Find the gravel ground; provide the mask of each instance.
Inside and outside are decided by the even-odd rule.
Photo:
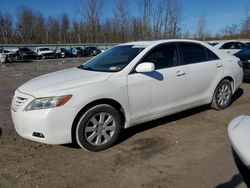
[[[10,115],[10,107],[12,94],[17,87],[26,81],[37,76],[47,73],[79,65],[87,60],[87,58],[74,58],[76,59],[42,60],[33,62],[4,64],[0,65],[0,183],[0,187],[100,187],[104,188],[117,187],[154,187],[158,188],[173,187],[180,187],[191,188],[196,187],[205,188],[246,187],[234,164],[227,132],[227,126],[230,120],[238,115],[245,114],[250,115],[250,84],[244,83],[234,97],[234,102],[227,110],[217,111],[204,107],[200,107],[131,128],[125,131],[119,143],[108,150],[96,153],[88,152],[73,145],[58,145],[54,146],[41,144],[24,139],[16,134]]]

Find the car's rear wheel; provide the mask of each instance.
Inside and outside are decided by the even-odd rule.
[[[217,110],[222,110],[226,108],[231,104],[232,98],[232,87],[230,81],[225,79],[220,82],[215,91],[214,94],[212,102],[211,107]]]
[[[110,147],[116,143],[119,137],[121,130],[121,119],[120,115],[116,109],[109,105],[105,104],[100,104],[102,105],[98,105],[91,108],[85,113],[83,115],[79,121],[76,128],[76,140],[79,146],[85,149],[92,151],[100,151],[106,149]]]

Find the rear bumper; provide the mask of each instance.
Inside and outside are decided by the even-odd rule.
[[[244,61],[243,64],[243,77],[246,79],[250,79],[250,62],[248,62]]]
[[[246,79],[250,79],[250,69],[243,69],[243,78]]]

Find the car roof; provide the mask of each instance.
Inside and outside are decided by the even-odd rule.
[[[140,41],[130,42],[117,45],[119,46],[128,45],[132,45],[140,47],[145,48],[152,45],[157,45],[162,43],[173,42],[192,42],[197,43],[204,44],[204,42],[196,41],[198,40],[181,39],[170,39],[166,40],[160,40],[144,41]]]
[[[213,47],[219,48],[226,43],[233,42],[235,42],[244,43],[244,42],[237,40],[227,40],[223,41],[216,41],[219,43],[217,44]]]

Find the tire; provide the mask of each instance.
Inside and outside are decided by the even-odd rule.
[[[105,104],[101,104],[93,107],[83,114],[78,123],[76,129],[76,141],[79,146],[84,149],[95,152],[107,149],[115,144],[119,138],[121,131],[121,119],[120,115],[116,109],[109,105]]]
[[[227,108],[231,103],[232,99],[232,87],[230,81],[225,79],[226,80],[222,80],[217,87],[214,93],[213,99],[211,104],[211,108],[218,110],[222,110]]]
[[[2,56],[0,59],[0,63],[3,63],[1,64],[6,63],[7,59],[6,56]]]

